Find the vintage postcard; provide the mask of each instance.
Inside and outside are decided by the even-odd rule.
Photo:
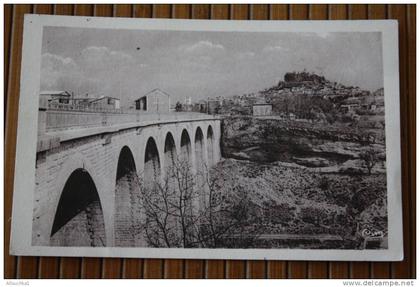
[[[12,227],[11,255],[185,258],[394,261],[403,259],[402,231],[397,21],[245,21],[167,20],[25,15]]]

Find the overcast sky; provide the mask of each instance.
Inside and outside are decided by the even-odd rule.
[[[160,88],[172,96],[172,102],[191,96],[193,101],[212,97],[255,92],[274,85],[281,80],[286,72],[306,70],[320,74],[331,80],[373,91],[383,86],[381,34],[372,32],[358,33],[277,33],[156,31],[45,27],[43,37],[41,83],[41,90],[70,90],[78,94],[103,94],[121,98],[124,105],[155,88]]]

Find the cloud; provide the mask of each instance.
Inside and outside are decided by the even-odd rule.
[[[43,53],[41,60],[41,89],[47,89],[56,88],[57,83],[61,81],[63,77],[75,77],[78,73],[78,67],[74,60],[68,57],[64,57],[57,55],[49,53]]]
[[[70,68],[75,68],[76,64],[72,58],[68,57],[64,57],[57,55],[49,53],[44,53],[41,60],[44,65],[46,65],[42,67],[49,68],[57,67]]]
[[[199,41],[199,42],[186,46],[181,46],[180,49],[188,53],[205,53],[220,52],[225,50],[224,46],[220,44],[215,44],[209,41]]]
[[[98,71],[102,71],[106,69],[114,69],[118,67],[128,66],[129,65],[134,64],[134,58],[130,55],[126,53],[119,51],[113,51],[106,47],[89,46],[81,51],[80,56],[77,61],[80,66],[83,67],[92,72]]]

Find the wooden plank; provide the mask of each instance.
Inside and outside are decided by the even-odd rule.
[[[371,264],[368,262],[354,262],[350,263],[350,272],[349,277],[353,279],[365,279],[370,278],[371,272],[371,268],[370,270]]]
[[[308,274],[308,269],[307,262],[305,261],[289,261],[288,264],[287,269],[288,267],[287,275],[288,273],[288,278],[293,279],[303,279],[307,278]]]
[[[227,4],[214,4],[212,5],[211,6],[211,19],[229,19],[230,17],[230,6]]]
[[[100,278],[107,279],[118,279],[122,277],[123,264],[121,258],[104,258],[102,264],[102,277]]]
[[[390,19],[397,19],[399,26],[399,55],[400,75],[400,115],[401,119],[400,126],[401,137],[402,179],[402,197],[403,219],[403,226],[404,236],[403,240],[404,248],[404,261],[392,263],[392,277],[400,279],[405,278],[410,278],[411,274],[411,265],[413,254],[411,248],[411,239],[409,235],[411,233],[410,218],[411,197],[410,188],[409,162],[413,159],[410,158],[409,135],[408,122],[410,121],[409,114],[408,115],[410,102],[408,98],[408,77],[407,73],[408,69],[408,60],[407,53],[408,49],[407,40],[407,5],[388,5],[387,17]]]
[[[94,6],[90,4],[78,4],[74,5],[74,15],[79,16],[93,16],[94,10]]]
[[[185,4],[174,4],[172,10],[172,16],[173,18],[182,19],[190,19],[191,17],[191,5]]]
[[[95,4],[94,7],[94,16],[103,17],[112,17],[114,12],[113,11],[113,5],[111,4]]]
[[[164,278],[167,279],[177,279],[184,278],[184,260],[182,259],[165,259],[164,264]]]
[[[327,20],[328,18],[328,5],[324,4],[311,4],[313,5],[309,5],[309,19],[312,20]]]
[[[263,260],[248,260],[247,263],[247,272],[246,277],[252,279],[263,279],[267,277],[267,261]]]
[[[152,17],[153,13],[153,5],[149,4],[135,4],[133,8],[133,11],[134,17],[143,18],[148,18]]]
[[[59,277],[65,279],[75,279],[80,278],[82,277],[81,266],[82,261],[80,257],[61,257],[60,260],[60,266]],[[99,278],[100,274],[98,276],[94,276],[91,278]]]
[[[409,119],[408,123],[409,147],[409,158],[414,159],[416,158],[416,5],[411,4],[407,6],[407,32],[408,48],[407,52],[408,60],[407,58],[408,68],[407,72],[408,76],[408,114]],[[411,216],[410,223],[411,221],[411,239],[410,254],[416,254],[416,161],[414,160],[409,161],[410,183],[410,202],[411,204],[409,209]],[[414,255],[411,263],[410,278],[416,278],[416,258]]]
[[[11,44],[9,61],[10,61],[9,73],[7,85],[7,104],[6,108],[7,120],[7,125],[5,125],[5,161],[4,182],[4,260],[5,264],[4,269],[4,278],[36,278],[37,274],[37,268],[38,258],[34,257],[17,257],[9,255],[12,202],[14,179],[14,175],[16,144],[16,134],[18,115],[18,106],[20,86],[20,75],[23,27],[23,15],[26,13],[32,13],[32,5],[19,5],[13,5],[13,16],[11,32]],[[29,272],[22,270],[22,266],[27,267]]]
[[[153,18],[171,18],[172,12],[172,6],[168,4],[154,4],[153,7]]]
[[[227,260],[226,263],[226,278],[231,279],[242,279],[246,278],[246,261],[244,260]]]
[[[376,262],[371,264],[370,273],[370,278],[375,279],[383,279],[390,278],[391,272],[391,266],[389,262]]]
[[[205,274],[205,278],[210,279],[222,279],[226,277],[226,262],[223,260],[208,260],[206,261]]]
[[[289,5],[285,4],[272,4],[271,6],[270,4],[270,9],[269,13],[271,21],[272,20],[285,20],[289,19]]]
[[[343,20],[348,19],[348,12],[347,5],[343,4],[330,4],[328,5],[329,11],[328,13],[330,21],[331,20]]]
[[[42,279],[58,279],[60,274],[60,257],[40,257],[39,262],[39,268],[38,277]]]
[[[287,261],[276,261],[272,260],[267,262],[267,277],[271,279],[286,279],[287,277]]]
[[[355,20],[360,19],[367,19],[368,17],[368,5],[364,4],[352,4],[348,6],[349,10],[349,19]]]
[[[312,262],[308,262],[308,278],[315,279],[324,279],[328,278],[329,274],[328,273],[328,262],[318,261],[314,261]]]
[[[187,259],[189,260],[185,260],[185,278],[190,279],[197,279],[204,278],[205,270],[205,261],[196,259],[198,260]]]
[[[249,17],[253,20],[269,20],[270,16],[269,11],[270,8],[268,4],[255,4],[251,5],[251,17]]]
[[[344,279],[349,278],[349,263],[347,262],[330,262],[329,267],[329,278],[332,279]]]
[[[7,86],[9,75],[9,70],[10,64],[9,66],[11,48],[11,44],[13,17],[13,5],[9,4],[5,4],[4,7],[4,105],[6,108],[7,104]],[[4,120],[5,120],[7,115],[5,112],[4,115]],[[6,120],[3,124],[5,125],[6,124]]]
[[[133,8],[131,4],[116,4],[114,7],[114,17],[131,17],[133,13]]]
[[[122,277],[125,279],[137,279],[142,278],[143,274],[143,261],[142,259],[132,258],[125,258],[123,262],[123,266]]]
[[[143,278],[148,279],[159,279],[163,278],[164,272],[163,260],[161,259],[144,259],[144,261]]]
[[[289,14],[290,20],[307,20],[309,16],[309,9],[308,5],[304,4],[291,4],[289,7]]]
[[[102,274],[102,263],[100,259],[101,258],[92,258],[84,257],[82,261],[81,268],[80,277],[84,279],[97,279],[101,278]]]
[[[192,7],[192,18],[195,19],[210,19],[211,14],[211,10],[210,5],[206,4],[193,4]]]
[[[38,279],[38,257],[24,256],[18,258],[17,274],[16,278],[21,279]]]
[[[230,15],[232,20],[248,20],[250,15],[249,14],[250,12],[249,5],[243,4],[234,4],[230,6],[231,8]]]
[[[74,13],[74,5],[68,4],[55,4],[54,7],[54,14],[59,15],[73,15]]]

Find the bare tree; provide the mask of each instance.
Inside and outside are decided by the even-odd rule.
[[[147,243],[154,247],[182,247],[186,248],[197,247],[209,248],[224,247],[250,247],[259,236],[261,227],[253,221],[260,217],[254,215],[256,208],[249,198],[234,185],[233,181],[225,186],[220,186],[218,180],[222,175],[223,171],[212,169],[208,171],[205,166],[193,176],[190,164],[185,161],[176,161],[168,168],[162,181],[157,180],[142,184],[141,193],[141,200],[145,215],[143,227]]]

